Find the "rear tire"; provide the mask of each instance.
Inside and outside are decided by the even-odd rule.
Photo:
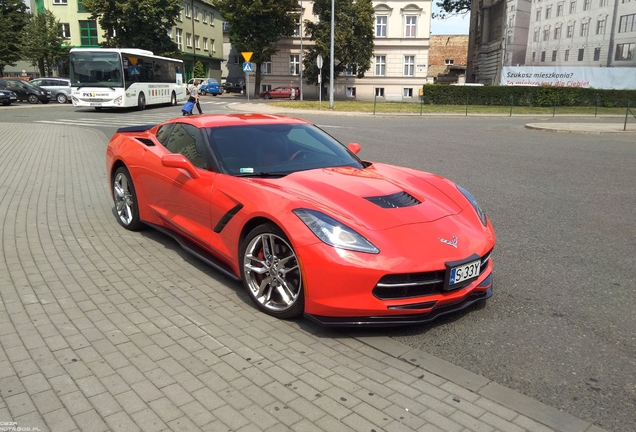
[[[37,96],[35,95],[29,95],[27,99],[29,103],[34,104],[38,104],[39,100]]]
[[[268,93],[267,92],[264,96],[265,99],[271,99],[271,95]]]
[[[66,95],[62,93],[59,93],[56,97],[57,102],[61,104],[66,104],[68,101],[68,99]]]
[[[136,193],[132,179],[129,172],[126,167],[122,166],[116,170],[112,182],[113,195],[117,220],[124,228],[133,231],[139,230],[143,225],[139,217],[139,211]]]

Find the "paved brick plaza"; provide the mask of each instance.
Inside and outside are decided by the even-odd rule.
[[[182,251],[175,242],[152,230],[130,233],[115,221],[105,171],[106,136],[94,130],[66,126],[0,123],[0,225],[2,232],[0,258],[0,429],[16,427],[55,431],[197,431],[458,431],[602,431],[597,427],[528,398],[477,375],[383,337],[350,337],[343,333],[312,326],[307,320],[280,321],[256,311],[241,287]]]

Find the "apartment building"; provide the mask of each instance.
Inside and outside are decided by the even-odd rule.
[[[430,37],[429,57],[428,66],[428,75],[436,83],[447,83],[464,82],[467,63],[468,41],[470,36],[466,35],[438,35]]]
[[[530,39],[525,61],[526,65],[537,66],[555,65],[613,67],[636,66],[636,58],[634,54],[636,43],[636,0],[549,0],[541,2],[537,1],[532,3],[530,30]]]
[[[357,78],[354,67],[334,81],[334,99],[372,99],[377,96],[389,100],[417,100],[419,88],[426,82],[428,62],[432,1],[383,0],[373,2],[375,13],[375,48],[371,69],[365,73],[365,78]],[[279,42],[279,52],[262,66],[261,91],[283,85],[291,85],[300,87],[301,47],[301,35],[300,26],[294,37],[284,38]],[[313,1],[302,1],[302,19],[316,22],[317,17],[312,14]],[[229,53],[227,68],[228,75],[236,73],[236,68],[242,61],[238,53]],[[303,87],[304,96],[311,99],[317,99],[319,95],[318,85],[309,85],[305,83]],[[305,36],[302,38],[303,50],[313,43]],[[329,76],[329,65],[326,61],[323,67],[323,76]]]
[[[169,32],[171,38],[183,54],[177,57],[183,60],[187,78],[190,77],[193,65],[197,61],[201,61],[209,77],[221,78],[221,63],[223,59],[223,44],[222,21],[218,12],[212,5],[211,0],[184,0],[181,4],[181,8],[174,27]],[[42,12],[46,9],[50,10],[61,23],[61,33],[71,47],[98,47],[103,38],[104,31],[96,20],[90,19],[90,15],[84,8],[81,0],[30,0],[31,10],[35,13]],[[67,75],[64,65],[60,65],[59,75]]]

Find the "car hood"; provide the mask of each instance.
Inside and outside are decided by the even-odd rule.
[[[402,225],[431,222],[452,215],[460,214],[464,205],[455,197],[451,197],[443,187],[449,183],[435,175],[381,164],[376,164],[363,170],[349,167],[319,169],[297,172],[278,179],[253,179],[265,188],[275,188],[281,193],[287,194],[297,207],[315,208],[351,226],[357,226],[370,230],[383,230]]]

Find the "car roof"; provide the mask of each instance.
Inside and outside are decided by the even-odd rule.
[[[278,115],[251,113],[244,113],[240,114],[208,114],[183,117],[178,117],[168,121],[165,123],[174,123],[178,122],[191,124],[199,128],[231,126],[245,126],[271,124],[311,124],[311,122],[296,118]]]

